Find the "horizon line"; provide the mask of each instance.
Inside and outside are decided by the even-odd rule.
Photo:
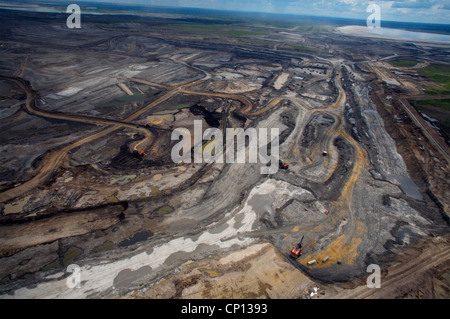
[[[117,6],[139,7],[150,8],[180,9],[193,10],[200,10],[221,12],[259,14],[278,15],[282,15],[304,17],[319,18],[343,20],[352,20],[360,22],[366,22],[366,19],[350,17],[344,17],[324,15],[306,14],[279,12],[258,11],[227,9],[193,7],[169,5],[147,4],[137,4],[120,2],[118,3],[114,3],[91,0],[77,0],[80,2],[91,4],[98,4],[108,6],[108,5]],[[437,25],[450,26],[450,23],[434,23],[430,22],[408,21],[386,20],[382,20],[382,22],[405,24],[412,23],[424,25]],[[7,7],[2,7],[1,5],[7,2],[12,5],[23,4],[32,4],[30,0],[20,0],[16,1],[4,0],[0,0],[0,5],[0,9],[7,9]],[[58,2],[54,0],[46,1],[44,0],[38,1],[33,4],[41,6],[50,7],[53,5],[58,5]],[[137,12],[127,12],[130,13],[139,13]],[[14,10],[13,8],[8,10]]]

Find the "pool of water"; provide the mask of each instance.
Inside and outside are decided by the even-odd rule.
[[[14,10],[21,11],[41,12],[44,13],[66,13],[52,8],[42,7],[30,7],[22,6],[24,7],[19,6],[15,6],[9,5],[0,4],[0,9]]]
[[[130,239],[124,240],[118,244],[118,247],[126,247],[134,244],[140,242],[147,240],[147,238],[151,237],[152,235],[150,232],[146,231],[142,231],[137,233]]]
[[[423,198],[417,186],[409,177],[391,174],[387,176],[387,180],[392,182],[397,181],[400,185],[400,187],[405,194],[410,197],[419,200],[423,200]]]

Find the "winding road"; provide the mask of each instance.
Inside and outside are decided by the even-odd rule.
[[[180,93],[194,95],[212,96],[214,97],[232,99],[241,102],[244,106],[239,112],[245,116],[258,116],[265,113],[276,106],[281,102],[290,98],[286,97],[280,97],[274,98],[259,110],[252,112],[254,105],[248,98],[235,94],[195,91],[188,88],[211,78],[211,74],[199,68],[190,65],[182,61],[173,60],[173,61],[202,72],[205,76],[200,79],[178,86],[174,87],[168,85],[156,83],[144,79],[134,78],[127,78],[127,80],[163,88],[168,91],[163,95],[127,117],[121,121],[112,120],[77,114],[72,114],[46,111],[39,109],[36,105],[36,101],[37,95],[25,81],[19,78],[10,78],[2,77],[2,79],[11,81],[18,85],[26,94],[25,107],[27,112],[34,115],[49,118],[80,122],[104,126],[106,127],[97,132],[88,135],[72,143],[50,151],[43,160],[40,168],[36,175],[28,181],[18,186],[8,190],[0,194],[0,202],[6,202],[18,197],[22,196],[50,178],[52,175],[62,163],[68,152],[84,144],[105,136],[119,129],[126,128],[134,130],[143,135],[144,139],[135,143],[132,149],[137,151],[137,147],[145,148],[145,145],[150,145],[153,135],[148,128],[131,123],[148,111]],[[340,72],[336,72],[335,77],[335,81],[339,91],[339,95],[335,103],[323,110],[339,110],[343,107],[345,100],[345,93],[339,80]],[[327,139],[331,144],[340,134],[354,146],[358,144],[340,130],[341,124],[334,127],[333,132],[327,132],[332,135],[333,139]],[[320,108],[306,111],[309,113],[320,110]],[[157,127],[152,127],[149,129],[160,129]],[[351,188],[354,185],[348,185],[347,188]],[[355,177],[349,180],[355,180]],[[334,115],[338,117],[341,115]]]

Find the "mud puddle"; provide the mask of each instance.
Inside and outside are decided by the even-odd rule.
[[[119,247],[127,247],[137,243],[140,242],[147,240],[148,238],[152,236],[152,233],[148,231],[144,231],[136,233],[131,239],[129,239],[125,240],[119,243],[118,246]]]

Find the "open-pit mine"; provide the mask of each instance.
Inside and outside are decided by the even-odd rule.
[[[68,29],[65,13],[0,10],[0,298],[441,298],[449,298],[449,214],[450,210],[449,161],[450,43],[416,42],[350,34],[337,28],[311,30],[244,21],[233,21],[176,14],[120,15],[110,14],[82,15],[81,28]],[[188,130],[194,140],[194,121],[201,121],[202,130],[217,129],[224,133],[229,129],[279,129],[279,167],[274,174],[263,174],[263,161],[249,162],[250,142],[246,143],[246,163],[173,161],[171,150],[180,141],[171,137],[176,128]],[[369,265],[378,265],[381,272],[381,288],[370,288],[366,283]],[[192,142],[192,151],[215,152],[207,139],[199,145]],[[70,284],[75,269],[80,279],[76,286]],[[301,242],[301,253],[294,248]]]

